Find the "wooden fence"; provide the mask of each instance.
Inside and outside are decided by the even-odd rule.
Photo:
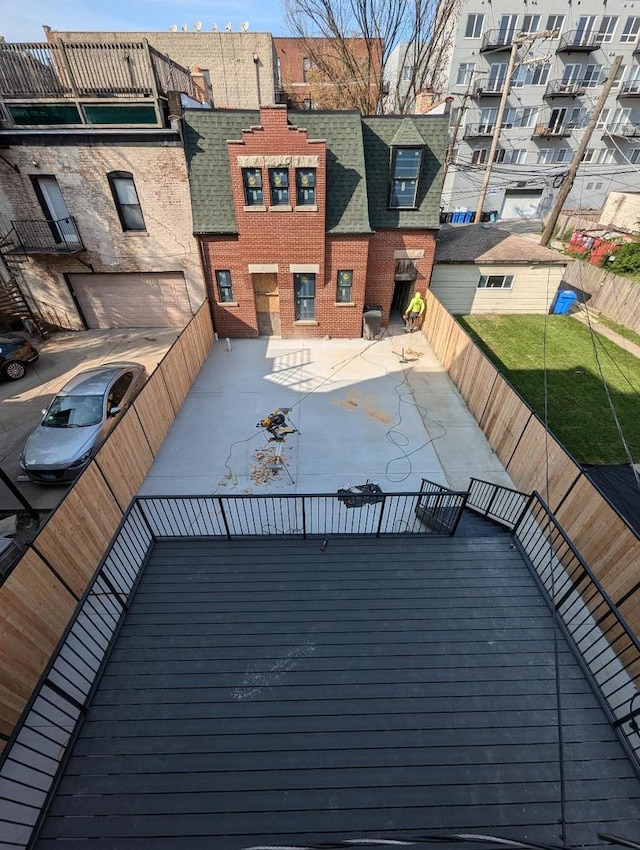
[[[101,560],[130,502],[139,489],[212,345],[213,332],[208,303],[205,302],[157,367],[142,391],[94,459],[47,522],[0,589],[0,619],[3,639],[0,657],[0,735],[4,741],[10,735],[89,582]]]
[[[585,299],[589,309],[593,309],[614,321],[615,321],[640,334],[640,283],[623,276],[615,274],[597,266],[592,265],[583,260],[577,259],[567,265],[563,277],[563,283],[588,294],[591,298]]]
[[[562,446],[546,429],[540,420],[430,291],[426,292],[427,309],[424,332],[434,352],[449,374],[517,488],[525,492],[539,491],[580,553],[591,567],[636,634],[640,634],[640,539],[604,498]]]

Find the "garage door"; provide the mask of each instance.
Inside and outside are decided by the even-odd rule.
[[[183,327],[191,319],[191,314],[184,276],[181,272],[165,273],[93,274],[69,274],[71,284],[86,320],[90,328]]]
[[[504,202],[501,214],[501,219],[519,219],[536,218],[540,217],[540,213],[542,197],[542,190],[521,190],[515,191],[507,190],[505,194]]]

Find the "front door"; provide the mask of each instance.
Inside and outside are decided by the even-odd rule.
[[[252,273],[252,281],[254,290],[258,328],[259,335],[280,335],[281,331],[278,284],[277,273]]]
[[[71,218],[62,193],[55,177],[51,176],[40,176],[34,179],[39,190],[43,211],[47,217],[48,221],[56,242],[65,243],[70,247],[79,244],[79,239],[74,222]]]

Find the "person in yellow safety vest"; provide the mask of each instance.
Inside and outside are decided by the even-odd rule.
[[[417,321],[420,318],[424,315],[426,309],[426,305],[420,292],[415,292],[415,293],[406,310],[403,316],[406,325],[405,332],[412,332]]]

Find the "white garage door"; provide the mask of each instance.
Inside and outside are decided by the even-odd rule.
[[[92,274],[72,274],[68,277],[89,327],[103,329],[109,328],[170,327],[184,327],[191,318],[191,314],[184,276],[181,272],[164,273]]]
[[[540,213],[542,197],[542,190],[521,190],[515,191],[507,190],[505,194],[504,202],[501,214],[501,219],[519,219],[536,218],[540,217]]]

